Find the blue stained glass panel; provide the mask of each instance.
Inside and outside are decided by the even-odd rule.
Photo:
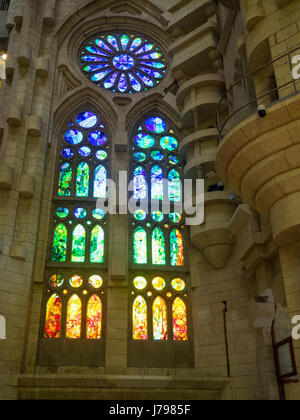
[[[88,138],[90,143],[94,146],[101,146],[106,143],[107,139],[107,137],[105,133],[101,131],[96,131],[91,133],[90,133]]]
[[[147,195],[147,186],[146,175],[145,170],[141,167],[139,167],[135,169],[134,174],[134,198],[137,199],[145,199]]]
[[[107,37],[107,41],[113,46],[115,50],[119,51],[119,48],[117,40],[114,36],[110,35],[108,36]]]
[[[160,151],[153,151],[152,153],[151,151],[151,156],[153,160],[158,161],[159,161],[163,160],[164,156],[163,155]]]
[[[77,122],[81,127],[86,128],[91,128],[95,126],[97,122],[97,117],[94,113],[87,111],[86,112],[80,113],[77,117]]]
[[[131,52],[135,50],[135,49],[141,45],[142,41],[143,40],[139,37],[138,37],[134,39],[131,45],[130,50]]]
[[[107,62],[108,65],[108,59],[109,58],[105,57],[94,56],[85,55],[81,57],[81,60],[88,62]]]
[[[69,144],[76,145],[82,142],[83,139],[83,135],[81,131],[72,129],[66,132],[64,137],[65,139]]]
[[[73,150],[69,148],[65,148],[64,150],[63,148],[62,155],[62,156],[68,159],[73,157],[74,155],[74,154]]]
[[[127,89],[127,84],[126,75],[123,73],[120,78],[118,86],[120,92],[125,92]]]
[[[136,152],[135,154],[134,152],[134,157],[135,161],[139,162],[143,162],[145,161],[147,157],[145,153],[140,152]]]
[[[169,173],[168,177],[169,183],[169,200],[172,201],[180,201],[181,197],[181,182],[179,173],[175,170],[174,169]]]
[[[105,53],[102,51],[94,47],[90,46],[86,47],[86,49],[88,52],[102,56],[110,57],[109,56],[109,54]]]
[[[95,39],[95,42],[98,46],[106,51],[109,51],[111,54],[112,50],[103,40],[99,39]]]
[[[155,139],[152,137],[150,135],[141,133],[142,134],[138,134],[135,138],[136,145],[143,149],[147,149],[153,147],[155,143]]]
[[[114,72],[104,83],[104,87],[107,89],[109,89],[113,86],[114,86],[115,83],[118,75],[118,72]]]
[[[154,44],[153,44],[147,43],[149,44],[146,44],[141,48],[134,53],[137,55],[147,52],[151,51],[154,47]]]
[[[133,58],[129,55],[126,54],[122,54],[117,56],[113,58],[113,64],[117,69],[122,70],[127,70],[131,69],[134,65],[135,63]]]
[[[92,150],[88,147],[83,147],[79,149],[79,153],[82,157],[86,157],[90,155],[91,151]]]
[[[152,131],[152,132],[160,134],[166,131],[167,127],[166,123],[161,118],[157,117],[150,117],[145,121],[145,125],[146,129]]]
[[[132,73],[129,73],[129,77],[132,87],[136,92],[140,92],[142,90],[142,86],[140,82],[134,77]]]
[[[162,169],[158,166],[154,166],[151,171],[151,198],[154,200],[162,200],[163,198],[163,173]]]
[[[95,169],[94,182],[94,192],[93,196],[96,198],[104,198],[106,197],[107,179],[107,174],[106,170],[104,166],[100,165]]]
[[[91,79],[92,81],[97,82],[101,80],[107,76],[111,71],[111,69],[107,70],[106,70],[102,72],[94,74]]]
[[[96,158],[101,161],[105,160],[106,158],[107,160],[108,155],[106,151],[102,150],[100,150],[96,152]]]
[[[87,215],[87,213],[85,209],[83,208],[77,208],[74,212],[74,216],[79,219],[84,219]]]
[[[154,82],[146,76],[137,71],[136,72],[136,73],[140,78],[147,86],[152,87],[154,86]]]

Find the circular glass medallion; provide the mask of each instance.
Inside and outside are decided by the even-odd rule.
[[[153,146],[155,143],[155,139],[152,137],[150,135],[141,133],[142,134],[138,134],[135,138],[135,142],[139,148],[146,149],[153,147]]]
[[[178,223],[180,222],[182,218],[180,214],[176,213],[172,213],[169,215],[169,219],[174,223]]]
[[[140,152],[136,152],[135,154],[134,152],[134,160],[138,162],[143,162],[145,161],[147,157],[145,153]]]
[[[163,213],[159,211],[154,211],[156,212],[152,212],[151,217],[152,215],[152,219],[156,222],[162,222],[164,219],[164,217]]]
[[[89,278],[89,285],[95,289],[100,289],[102,287],[103,283],[103,279],[98,275],[94,275]]]
[[[138,221],[144,221],[146,219],[147,215],[145,211],[143,210],[137,210],[134,214],[135,219]]]
[[[86,111],[87,112],[80,113],[77,117],[77,122],[81,127],[86,128],[90,128],[94,127],[97,123],[97,117],[94,113]]]
[[[96,152],[96,158],[101,161],[105,161],[103,160],[107,159],[108,155],[106,151],[102,150],[100,150]]]
[[[102,220],[105,216],[106,215],[104,211],[101,209],[96,209],[92,212],[92,216],[97,220]]]
[[[160,134],[166,131],[167,127],[166,123],[161,118],[157,117],[151,117],[146,120],[145,125],[146,129],[155,133]]]
[[[83,281],[82,277],[78,275],[75,275],[71,277],[69,281],[71,287],[72,286],[74,288],[78,288],[82,286],[83,282]]]
[[[72,158],[74,155],[74,154],[73,150],[69,148],[65,148],[64,150],[63,148],[62,155],[62,156],[68,159]]]
[[[85,209],[81,208],[77,208],[74,212],[74,216],[79,219],[84,219],[87,215],[87,213]]]
[[[171,165],[175,165],[179,164],[180,161],[178,156],[174,155],[169,155],[168,160]]]
[[[184,280],[178,278],[171,280],[171,285],[172,287],[175,291],[180,292],[184,290],[186,286]]]
[[[136,289],[139,290],[144,290],[146,288],[147,284],[147,280],[143,277],[139,277],[141,276],[137,277],[133,280],[133,284]]]
[[[83,147],[79,149],[79,153],[82,157],[86,157],[90,155],[91,151],[92,150],[88,147]]]
[[[107,137],[105,133],[101,131],[96,131],[94,132],[89,134],[89,141],[92,145],[97,146],[101,146],[106,143],[107,139]]]
[[[97,37],[93,37],[84,44],[81,50],[81,68],[86,77],[92,82],[103,88],[120,93],[134,93],[143,91],[147,91],[150,87],[156,86],[162,79],[166,72],[166,59],[160,47],[153,42],[148,41],[141,35],[134,34],[130,33],[126,34],[122,33],[117,34],[113,33],[106,33]],[[162,130],[161,122],[157,123],[158,130]],[[155,119],[151,124],[155,123]],[[157,131],[160,133],[164,131]]]
[[[134,59],[129,55],[125,54],[121,54],[114,57],[113,61],[113,65],[119,70],[130,70],[134,65]]]
[[[160,151],[152,151],[151,154],[152,159],[156,161],[159,161],[163,160],[164,156],[163,155]]]
[[[152,280],[152,285],[156,290],[161,291],[165,288],[166,284],[165,280],[161,277],[157,277]]]
[[[60,218],[66,218],[69,214],[69,210],[66,208],[58,208],[56,212],[56,215]]]
[[[160,141],[160,144],[163,149],[166,150],[172,151],[176,149],[178,145],[178,143],[176,139],[174,137],[166,136],[167,137],[163,137]]]
[[[56,275],[52,275],[49,280],[49,283],[51,287],[58,288],[62,286],[64,282],[64,278],[59,274],[54,274]]]
[[[78,130],[73,130],[73,129],[66,132],[64,138],[65,136],[65,141],[69,143],[69,144],[76,145],[82,142],[83,138],[83,134]]]

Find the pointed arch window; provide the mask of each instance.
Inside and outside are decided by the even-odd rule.
[[[179,135],[174,126],[163,116],[159,114],[151,114],[137,124],[132,136],[131,158],[130,171],[133,182],[133,191],[131,197],[136,201],[148,199],[148,209],[142,206],[131,217],[132,240],[131,245],[131,265],[134,270],[138,265],[142,264],[154,269],[160,266],[165,268],[178,267],[184,268],[185,264],[184,227],[184,220],[180,206],[182,198],[182,186],[183,172],[178,151],[178,141]],[[169,212],[164,214],[162,204],[164,200],[169,200]],[[153,209],[151,205],[151,200],[155,201],[157,208]]]
[[[46,281],[43,317],[43,339],[56,341],[68,339],[74,345],[81,340],[98,341],[102,343],[105,330],[103,323],[106,302],[107,238],[107,216],[102,209],[97,208],[97,198],[106,198],[108,178],[110,171],[110,136],[102,117],[96,110],[84,109],[75,113],[66,126],[60,138],[58,149],[57,173],[54,184],[54,189],[50,246],[46,272]]]

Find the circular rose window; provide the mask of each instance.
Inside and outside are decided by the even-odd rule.
[[[165,75],[167,64],[165,56],[161,48],[148,38],[141,35],[129,33],[115,33],[113,34],[101,34],[93,38],[84,44],[80,53],[80,59],[81,69],[88,79],[98,86],[112,91],[118,93],[135,93],[149,90],[159,84]]]

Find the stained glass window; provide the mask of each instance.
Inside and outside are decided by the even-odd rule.
[[[54,208],[53,244],[51,251],[51,261],[56,263],[91,264],[104,264],[105,233],[107,220],[105,209],[96,208],[98,198],[106,198],[107,192],[108,164],[110,148],[110,136],[100,115],[95,111],[87,109],[76,113],[67,125],[61,136],[59,162],[57,167],[58,175],[54,193]],[[76,197],[76,206],[71,203]]]
[[[148,214],[145,208],[137,210],[131,217],[131,228],[133,232],[132,253],[132,264],[146,264],[154,266],[160,265],[165,267],[184,266],[184,243],[183,239],[184,219],[181,214],[173,210],[175,203],[180,203],[182,196],[182,187],[181,183],[183,175],[181,163],[178,152],[178,135],[176,129],[162,114],[150,114],[137,124],[132,134],[131,146],[131,175],[134,185],[132,198],[138,201],[149,198]],[[162,204],[164,199],[170,201],[170,213],[164,214],[160,209],[152,210],[150,199]],[[177,232],[172,233],[175,227]]]
[[[66,333],[66,337],[70,339],[79,339],[81,335],[81,315],[82,317],[81,310],[81,301],[79,297],[75,294],[69,299],[67,307],[67,314]]]
[[[154,302],[153,305],[153,336],[154,340],[167,340],[167,309],[165,301],[161,297],[157,297]]]
[[[47,304],[46,315],[46,321],[44,337],[47,338],[59,338],[61,329],[61,320],[62,302],[58,294],[53,294],[49,299]]]
[[[100,339],[101,337],[102,319],[102,305],[101,300],[97,295],[93,295],[89,300],[87,310],[87,338],[90,339]]]
[[[186,306],[182,300],[178,297],[174,300],[172,308],[173,324],[173,332],[174,340],[179,341],[185,341],[188,339],[187,326],[187,321]]]
[[[132,328],[133,340],[139,340],[170,341],[188,341],[188,322],[186,305],[187,297],[187,279],[184,277],[175,277],[172,272],[167,272],[163,275],[158,276],[144,275],[139,275],[133,276],[131,285],[133,320]],[[151,326],[152,331],[147,331],[147,326],[150,319],[152,319]]]
[[[162,48],[150,39],[138,34],[132,33],[126,33],[118,32],[120,33],[100,34],[87,41],[82,47],[80,53],[80,58],[81,70],[88,79],[99,87],[119,93],[127,93],[131,94],[149,90],[159,84],[165,75],[167,68],[167,62]],[[89,121],[88,116],[85,120]]]
[[[148,336],[148,332],[147,327],[148,323],[147,318],[147,305],[145,300],[142,296],[138,296],[135,300],[133,304],[133,339],[136,340],[147,340]]]
[[[102,341],[105,334],[103,323],[103,313],[106,303],[105,295],[106,285],[105,281],[107,265],[105,257],[106,253],[106,237],[108,218],[105,209],[98,208],[97,204],[98,198],[105,198],[109,173],[110,145],[110,136],[102,117],[97,111],[90,109],[82,109],[77,111],[67,123],[61,135],[59,145],[56,181],[54,185],[51,236],[51,245],[46,269],[47,275],[45,293],[43,323],[43,337],[56,340],[75,339],[72,344],[77,347],[78,340],[98,340]]]

